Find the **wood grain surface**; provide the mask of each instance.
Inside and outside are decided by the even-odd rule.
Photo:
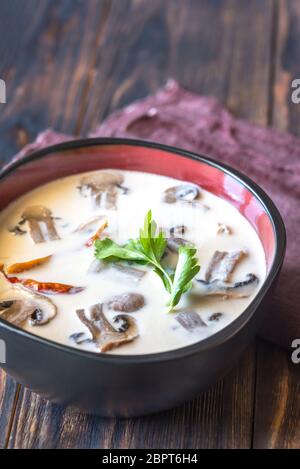
[[[247,0],[124,0],[1,0],[0,5],[0,77],[7,81],[7,104],[0,106],[0,161],[5,163],[23,145],[34,138],[39,131],[50,126],[62,132],[84,135],[113,110],[154,91],[172,76],[188,88],[198,93],[214,95],[238,115],[264,125],[271,124],[296,132],[299,109],[290,103],[290,80],[297,75],[298,57],[297,42],[300,37],[299,1]],[[103,419],[54,405],[25,389],[0,372],[0,447],[19,448],[196,448],[300,447],[299,392],[299,368],[291,364],[288,353],[260,341],[249,348],[238,365],[220,382],[193,401],[171,411],[136,419]]]

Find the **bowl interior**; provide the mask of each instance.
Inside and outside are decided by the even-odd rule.
[[[129,143],[107,143],[95,144],[91,139],[88,144],[72,143],[73,148],[69,148],[70,144],[61,144],[48,151],[43,149],[37,157],[29,157],[27,161],[21,165],[12,168],[1,181],[1,190],[0,211],[11,202],[34,188],[57,178],[82,172],[106,168],[115,168],[140,171],[165,175],[199,184],[201,187],[226,200],[236,207],[243,216],[249,221],[256,231],[262,243],[266,258],[267,270],[269,271],[275,255],[276,247],[276,236],[275,229],[262,200],[254,194],[246,182],[240,180],[238,175],[233,175],[225,169],[205,159],[188,156],[155,146]]]

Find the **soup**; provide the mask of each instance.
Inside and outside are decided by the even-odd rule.
[[[266,270],[263,248],[255,231],[245,218],[230,204],[195,185],[163,176],[133,171],[104,170],[70,176],[50,182],[22,196],[3,211],[0,218],[0,260],[2,272],[0,279],[0,317],[30,332],[59,343],[98,353],[133,354],[157,353],[183,347],[202,340],[220,330],[237,318],[251,302],[264,281]],[[152,262],[145,262],[145,256],[125,258],[123,253],[138,246],[141,251],[145,237],[148,248],[155,247]],[[145,224],[146,213],[151,223],[149,209],[158,229],[148,238],[139,231]]]

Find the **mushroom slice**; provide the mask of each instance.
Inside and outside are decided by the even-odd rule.
[[[120,263],[116,263],[111,267],[118,273],[119,273],[128,279],[137,283],[138,282],[144,277],[147,272],[144,270],[139,269],[121,264]]]
[[[180,246],[184,246],[191,245],[191,242],[179,237],[171,237],[167,239],[167,247],[171,252],[178,253],[179,249]]]
[[[69,340],[73,341],[74,342],[78,345],[81,345],[85,343],[90,343],[94,341],[90,338],[86,337],[86,334],[83,332],[77,332],[79,333],[74,333],[69,336]]]
[[[122,174],[115,172],[101,171],[94,174],[88,175],[81,178],[79,188],[81,195],[86,196],[92,197],[97,207],[102,207],[108,209],[116,209],[116,204],[118,192],[118,188],[123,188],[122,184],[124,180],[124,178]]]
[[[227,225],[223,223],[218,223],[217,226],[217,234],[223,234],[228,235],[232,234],[232,229]]]
[[[94,259],[91,263],[87,271],[87,273],[89,273],[93,274],[98,273],[105,269],[107,267],[107,263],[106,265],[105,262],[102,261],[97,259]]]
[[[250,296],[258,284],[259,280],[257,276],[251,273],[249,273],[243,281],[232,283],[228,283],[217,279],[210,282],[204,280],[198,279],[194,279],[193,285],[194,291],[202,296],[221,296],[225,298],[242,298]]]
[[[200,187],[195,184],[190,183],[186,183],[166,189],[163,194],[163,202],[170,204],[175,203],[180,200],[186,202],[191,202],[198,198],[200,194]]]
[[[0,317],[18,326],[22,326],[28,319],[32,326],[43,325],[47,323],[57,315],[57,306],[48,298],[35,292],[31,292],[21,286],[18,285],[6,292],[4,299],[0,301]]]
[[[231,275],[235,268],[237,264],[245,254],[245,252],[240,250],[241,251],[234,251],[230,252],[222,251],[215,251],[206,271],[205,277],[205,281],[209,282],[212,281],[217,280],[225,282],[229,281]]]
[[[120,189],[122,193],[122,194],[127,195],[129,192],[129,188],[123,185],[119,184],[117,184],[118,189]]]
[[[134,312],[140,309],[144,306],[145,302],[144,296],[140,294],[136,293],[124,293],[119,295],[114,296],[106,302],[107,307],[112,310],[119,311],[128,313],[130,312]]]
[[[209,316],[208,321],[211,322],[218,322],[221,318],[222,316],[223,318],[224,313],[218,312],[214,313],[213,313]]]
[[[35,306],[33,304],[25,302],[19,299],[13,299],[9,300],[0,301],[0,318],[6,320],[11,323],[17,326],[22,326],[27,319],[33,314],[35,310]]]
[[[172,227],[171,227],[169,231],[170,231],[170,235],[173,237],[175,237],[179,235],[184,235],[187,229],[185,225],[177,225]]]
[[[178,314],[177,314],[175,318],[182,327],[188,331],[191,332],[196,329],[200,327],[205,327],[207,326],[201,318],[196,312],[182,312]]]
[[[19,225],[15,225],[14,227],[8,229],[9,232],[16,236],[20,236],[26,234],[27,232],[27,231],[22,229]]]
[[[45,242],[45,238],[41,228],[40,224],[44,224],[47,231],[47,235],[50,240],[56,240],[61,239],[57,233],[52,215],[51,210],[41,205],[27,207],[27,208],[22,215],[22,219],[27,221],[29,226],[30,234],[32,238],[35,243],[40,243]]]
[[[95,216],[88,219],[79,224],[79,225],[74,231],[74,233],[81,232],[85,232],[90,230],[95,224],[103,219],[103,216],[98,216]]]
[[[115,329],[105,316],[103,312],[103,304],[97,304],[89,307],[89,316],[88,318],[84,309],[76,310],[77,315],[84,325],[88,328],[92,335],[93,340],[101,352],[105,352],[121,345],[133,341],[138,335],[138,330],[136,322],[132,317],[125,315],[117,316],[113,319],[115,324],[120,323],[118,329]]]
[[[42,264],[46,263],[51,259],[52,255],[48,256],[31,260],[20,263],[15,263],[7,266],[6,269],[6,273],[9,274],[14,274],[23,272],[34,268]]]
[[[160,228],[160,231],[162,231],[166,237],[173,237],[180,236],[184,235],[187,229],[187,227],[186,226],[182,224],[183,225],[177,225],[169,227],[164,227]]]

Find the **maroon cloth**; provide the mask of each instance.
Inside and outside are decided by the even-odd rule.
[[[121,110],[116,111],[95,129],[89,136],[126,137],[145,139],[176,146],[211,156],[244,172],[263,187],[281,211],[286,225],[288,237],[288,248],[283,270],[274,297],[274,305],[267,318],[262,331],[262,336],[286,347],[290,347],[292,340],[300,337],[300,268],[299,264],[300,220],[300,139],[273,129],[261,127],[234,117],[213,98],[199,96],[182,89],[174,80],[170,80],[164,88],[158,90],[156,94],[136,102]],[[39,135],[36,142],[26,147],[16,157],[23,156],[34,150],[52,143],[72,138],[49,130]]]

